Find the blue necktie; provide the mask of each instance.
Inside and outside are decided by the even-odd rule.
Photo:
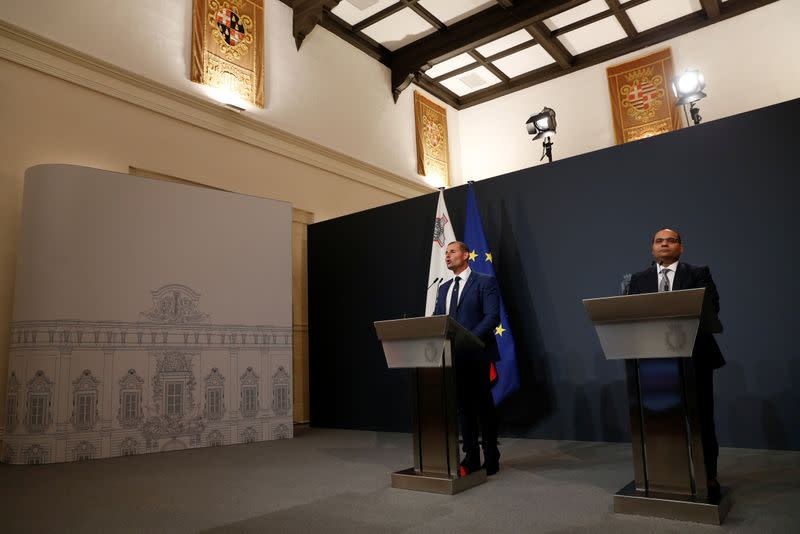
[[[460,277],[456,276],[454,280],[453,289],[451,297],[448,315],[455,318],[458,304],[459,293],[459,289]]]

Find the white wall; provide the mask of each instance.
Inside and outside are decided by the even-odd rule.
[[[528,117],[546,105],[557,111],[558,134],[554,138],[554,159],[558,160],[611,146],[615,143],[606,73],[606,68],[668,46],[672,48],[673,62],[677,72],[696,66],[704,73],[708,97],[699,102],[704,123],[717,119],[800,97],[800,4],[799,0],[782,0],[777,2],[641,51],[512,94],[459,112],[462,174],[465,180],[483,179],[540,164],[541,142],[532,143],[524,125]]]
[[[390,89],[390,70],[334,35],[319,27],[312,31],[297,52],[292,32],[292,9],[277,0],[265,0],[265,109],[250,109],[244,113],[266,123],[407,178],[423,181],[416,173],[413,97],[413,88],[406,89],[395,104]],[[105,0],[27,0],[23,2],[6,2],[0,13],[0,18],[44,37],[179,90],[206,97],[206,88],[189,80],[191,49],[191,1],[144,0],[115,2],[113,8]],[[451,174],[460,181],[458,113],[447,107],[451,152]]]
[[[451,154],[451,172],[455,185],[470,179],[481,179],[536,165],[541,154],[541,143],[532,144],[523,127],[528,116],[547,105],[558,112],[559,136],[555,139],[554,154],[557,160],[615,144],[605,72],[606,67],[666,46],[672,46],[675,68],[699,67],[706,76],[709,97],[700,103],[705,122],[800,96],[800,63],[795,52],[799,44],[800,0],[783,0],[624,57],[459,112],[447,107]],[[305,39],[299,53],[294,46],[291,9],[278,0],[265,0],[266,32],[266,109],[245,112],[264,122],[402,176],[422,181],[416,172],[413,108],[413,86],[404,91],[396,105],[391,98],[389,70],[336,36],[318,27]],[[191,18],[191,2],[148,0],[117,3],[112,10],[102,0],[28,0],[4,5],[0,17],[26,29],[182,91],[205,96],[204,88],[189,81]]]

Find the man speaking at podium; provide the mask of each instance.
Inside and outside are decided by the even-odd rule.
[[[683,249],[681,237],[677,232],[668,228],[664,228],[655,233],[652,243],[652,253],[655,259],[655,264],[647,269],[632,275],[629,287],[629,294],[649,293],[706,287],[706,298],[713,306],[714,312],[719,313],[719,296],[709,268],[705,266],[695,266],[678,261]],[[720,489],[717,479],[717,460],[719,449],[714,425],[713,370],[721,367],[726,363],[712,333],[706,332],[698,332],[692,357],[694,364],[697,381],[697,392],[704,457],[708,482],[709,494],[719,493]]]
[[[441,285],[438,292],[434,315],[449,315],[485,343],[485,349],[479,352],[459,351],[454,356],[458,408],[465,457],[461,463],[462,474],[476,471],[481,468],[478,437],[479,427],[483,442],[484,466],[489,476],[498,472],[500,453],[497,446],[497,421],[490,383],[490,362],[499,360],[499,354],[493,331],[500,321],[498,285],[494,277],[470,270],[468,262],[470,249],[464,242],[456,241],[448,244],[445,253],[445,261],[448,269],[453,272],[454,278]]]

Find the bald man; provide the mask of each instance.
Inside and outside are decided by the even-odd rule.
[[[706,287],[706,298],[713,307],[715,313],[719,312],[719,295],[709,268],[705,266],[695,266],[678,261],[684,250],[680,234],[669,228],[663,228],[655,233],[652,240],[652,254],[655,260],[654,265],[631,276],[629,294],[636,294],[699,288]],[[714,415],[713,370],[725,366],[725,360],[712,334],[708,332],[698,332],[692,357],[694,363],[697,382],[698,404],[709,495],[719,495],[719,484],[717,480],[717,460],[719,449],[715,430]]]

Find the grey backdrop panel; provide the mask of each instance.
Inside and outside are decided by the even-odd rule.
[[[518,348],[523,388],[500,408],[503,434],[553,439],[624,441],[629,439],[623,365],[603,359],[598,342],[581,303],[581,298],[619,294],[622,275],[648,267],[651,233],[665,225],[680,230],[685,240],[685,262],[710,265],[721,296],[721,315],[726,333],[716,336],[729,364],[715,373],[718,435],[723,446],[800,449],[800,428],[793,410],[800,404],[800,364],[794,333],[794,296],[799,295],[797,242],[792,238],[800,226],[798,173],[800,152],[793,141],[800,118],[800,100],[795,100],[650,139],[579,156],[475,183],[477,197]],[[408,430],[410,426],[408,373],[387,369],[371,322],[422,314],[436,196],[432,194],[312,225],[309,232],[311,417],[313,425],[378,430]],[[457,236],[463,233],[466,187],[458,187],[444,193]],[[531,143],[530,150],[538,154],[538,143]]]

